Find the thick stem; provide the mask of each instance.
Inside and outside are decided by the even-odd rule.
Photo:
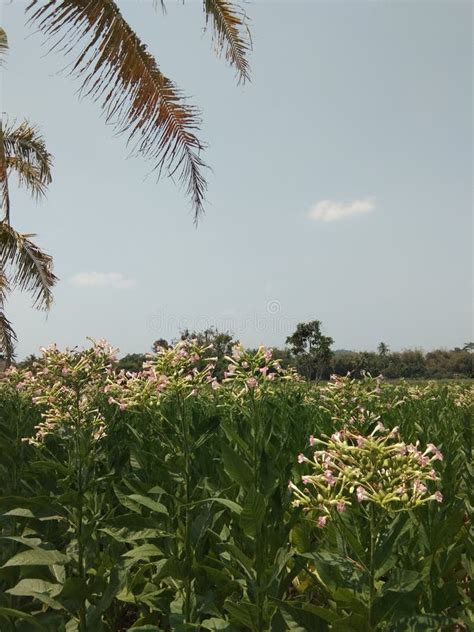
[[[373,505],[371,505],[369,511],[369,593],[368,616],[368,624],[370,632],[374,629],[373,624],[373,606],[375,598],[376,589],[375,588],[375,571],[374,562],[376,539],[377,536],[376,529],[374,511]]]
[[[257,629],[261,632],[264,630],[264,604],[265,598],[263,589],[264,559],[265,544],[264,531],[264,526],[261,526],[258,530],[255,537],[256,553],[255,565],[256,573],[256,589],[257,623]],[[252,406],[253,428],[253,451],[252,457],[253,480],[254,488],[257,494],[260,490],[259,463],[259,459],[262,449],[261,441],[262,435],[260,424],[261,420],[256,402],[252,392],[251,398]]]
[[[86,580],[86,571],[84,561],[83,523],[84,519],[84,480],[83,471],[84,467],[82,455],[81,434],[80,394],[78,391],[76,399],[75,444],[75,460],[76,480],[78,492],[78,508],[76,526],[76,536],[78,544],[78,571],[81,581],[85,586]],[[81,598],[79,609],[79,632],[87,632],[86,615],[86,605],[85,598]]]
[[[181,401],[181,421],[183,440],[185,463],[185,513],[184,517],[185,525],[184,541],[185,551],[185,561],[187,572],[185,583],[185,598],[184,611],[186,623],[192,623],[191,584],[192,552],[190,537],[190,531],[191,513],[190,509],[191,497],[191,459],[189,443],[189,434],[186,419],[185,403]]]

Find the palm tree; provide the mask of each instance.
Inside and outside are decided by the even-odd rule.
[[[107,122],[113,124],[118,132],[126,134],[133,153],[141,154],[152,161],[158,177],[163,171],[171,176],[176,174],[191,199],[195,222],[202,213],[206,186],[203,170],[206,166],[200,156],[204,146],[196,134],[200,124],[200,112],[186,100],[181,90],[163,73],[143,42],[123,17],[117,3],[112,0],[30,0],[27,10],[29,21],[38,27],[55,48],[74,55],[71,74],[81,79],[81,91],[101,104]],[[249,77],[247,54],[251,44],[245,13],[227,0],[202,0],[206,24],[211,24],[217,49],[236,70],[239,81],[246,81]],[[154,0],[154,4],[165,8],[165,0]]]
[[[5,300],[10,288],[14,287],[31,292],[34,305],[40,309],[49,309],[52,302],[52,288],[57,279],[52,270],[52,258],[41,250],[31,239],[35,235],[18,233],[10,224],[10,213],[9,177],[12,172],[16,174],[19,185],[27,188],[35,198],[43,196],[51,180],[51,167],[52,159],[37,128],[25,121],[19,124],[0,122],[0,175],[2,219],[0,221],[0,350],[9,364],[13,358],[16,335],[4,311]],[[7,49],[7,39],[4,31],[0,27],[0,63]]]

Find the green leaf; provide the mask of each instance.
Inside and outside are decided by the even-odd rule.
[[[221,618],[212,617],[201,622],[201,627],[208,630],[229,630],[231,626],[229,622]]]
[[[388,581],[383,586],[379,594],[383,595],[390,591],[398,593],[405,593],[413,591],[418,586],[422,580],[422,576],[419,572],[398,569],[394,569],[391,573]]]
[[[221,449],[223,465],[225,470],[231,479],[239,484],[246,489],[252,485],[253,481],[253,473],[249,466],[240,455],[224,442]]]
[[[240,524],[247,536],[254,537],[260,532],[265,514],[266,507],[265,504],[265,499],[261,493],[252,489],[251,489],[243,501],[243,509],[240,518]]]
[[[251,630],[258,630],[258,616],[259,612],[257,606],[243,600],[238,603],[234,602],[227,598],[224,603],[225,608],[229,613],[231,621],[244,626]]]
[[[122,557],[134,559],[147,559],[151,557],[162,556],[163,552],[159,548],[152,544],[143,544],[132,549],[123,554]]]
[[[39,593],[46,594],[53,597],[59,594],[63,588],[61,584],[52,583],[39,579],[30,578],[20,580],[14,587],[7,590],[5,592],[15,596],[35,596]]]
[[[228,508],[232,511],[237,514],[241,514],[242,512],[242,507],[238,504],[237,503],[227,499],[218,497],[214,497],[208,500],[212,501],[210,502],[215,502],[224,506]]]
[[[295,632],[304,632],[310,630],[316,632],[324,632],[328,630],[327,622],[320,615],[320,610],[311,604],[297,605],[290,602],[277,600],[276,599],[271,601],[278,605],[280,611],[285,621],[288,630],[292,630]]]
[[[42,625],[31,615],[20,611],[15,609],[10,608],[0,607],[0,615],[9,618],[14,619],[18,619],[26,621],[32,625],[39,630],[46,632],[50,632],[46,627]]]
[[[163,504],[156,501],[148,497],[137,494],[132,494],[127,497],[132,501],[144,506],[151,510],[161,514],[168,515],[168,510]]]
[[[4,563],[3,567],[18,566],[49,566],[57,564],[62,565],[67,564],[70,560],[70,558],[56,550],[49,550],[37,549],[35,550],[24,551],[15,555],[6,562]]]

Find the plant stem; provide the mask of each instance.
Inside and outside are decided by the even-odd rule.
[[[86,584],[86,575],[84,561],[83,524],[84,485],[83,472],[81,434],[80,394],[78,390],[76,398],[75,449],[76,471],[78,495],[78,500],[79,504],[77,517],[76,534],[78,545],[78,569],[80,578],[84,588]],[[86,615],[86,609],[85,596],[80,599],[79,614],[79,632],[87,632]]]
[[[191,623],[191,582],[192,550],[190,538],[190,529],[191,513],[190,509],[191,495],[190,491],[191,485],[191,458],[189,444],[189,436],[186,418],[185,404],[181,400],[181,422],[183,438],[185,465],[185,513],[184,517],[185,525],[184,541],[185,551],[186,576],[185,583],[185,598],[184,611],[186,623]]]
[[[369,536],[370,540],[369,545],[369,593],[368,616],[369,631],[373,630],[373,607],[375,596],[375,576],[374,559],[376,539],[377,535],[376,532],[374,510],[373,504],[371,505],[369,511]]]

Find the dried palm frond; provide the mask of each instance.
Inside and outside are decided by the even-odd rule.
[[[10,220],[10,202],[8,182],[8,171],[7,167],[4,143],[4,136],[2,122],[0,119],[0,178],[1,200],[1,207],[3,218],[8,224]]]
[[[32,0],[28,6],[31,19],[45,35],[67,54],[76,49],[71,73],[81,78],[83,91],[101,104],[107,122],[112,123],[120,133],[126,133],[133,152],[139,153],[152,160],[159,175],[163,169],[171,175],[177,173],[191,199],[196,220],[202,212],[206,185],[202,170],[205,166],[200,156],[202,145],[195,133],[200,123],[198,109],[187,104],[181,91],[161,71],[152,55],[123,17],[114,0]]]
[[[5,55],[8,51],[8,41],[7,36],[5,31],[1,26],[0,29],[0,66],[3,64]]]
[[[52,157],[46,148],[45,143],[36,126],[30,125],[26,120],[19,124],[7,124],[3,130],[3,149],[5,165],[7,170],[14,170],[19,179],[19,183],[29,189],[34,197],[39,197],[44,195],[51,180]]]
[[[249,79],[249,64],[246,56],[251,47],[251,41],[250,34],[247,24],[247,17],[245,13],[235,7],[232,3],[227,0],[204,0],[204,8],[206,15],[206,22],[212,21],[215,33],[215,38],[219,52],[225,50],[225,57],[237,70],[240,81],[244,82]]]
[[[49,309],[52,303],[52,289],[58,278],[53,274],[52,257],[41,250],[31,239],[35,235],[18,233],[4,221],[0,223],[0,269],[4,271],[9,266],[13,267],[10,280],[10,284],[31,293],[33,298],[33,304],[39,309]]]
[[[3,355],[8,366],[10,364],[14,356],[14,348],[17,338],[10,322],[4,312],[4,306],[6,295],[9,289],[8,281],[2,268],[0,268],[0,351]]]

